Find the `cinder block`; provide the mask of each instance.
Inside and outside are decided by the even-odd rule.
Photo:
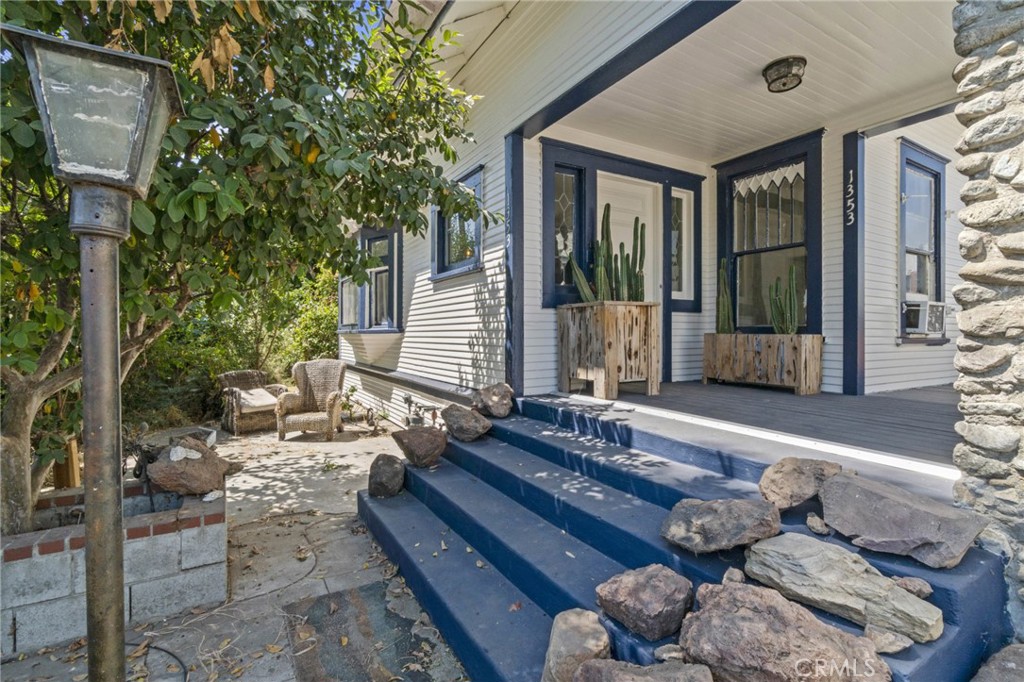
[[[179,613],[187,608],[224,602],[227,597],[227,563],[219,563],[200,567],[184,571],[180,574],[139,583],[130,586],[130,620],[136,622]]]
[[[0,633],[0,658],[6,658],[14,653],[13,609],[5,609],[0,610],[0,628],[2,628],[2,633]]]
[[[74,595],[68,597],[41,602],[13,609],[16,626],[17,652],[30,652],[46,646],[83,636],[87,633],[86,608],[86,600],[84,595]]]
[[[85,594],[85,577],[86,573],[85,558],[85,549],[67,552],[71,556],[72,568],[72,592],[75,594]]]
[[[10,608],[41,601],[56,599],[72,595],[72,573],[71,558],[67,552],[28,558],[2,564],[0,595],[4,608]]]
[[[128,541],[124,546],[124,568],[126,584],[132,584],[178,573],[180,565],[180,541],[176,533],[168,533],[147,538]]]
[[[211,564],[225,563],[227,555],[227,523],[221,523],[212,525],[185,529],[180,531],[181,543],[181,565],[183,569],[189,569]]]

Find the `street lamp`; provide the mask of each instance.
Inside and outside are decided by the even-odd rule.
[[[7,25],[0,25],[3,36],[23,55],[29,68],[34,98],[40,114],[54,175],[70,185],[70,229],[79,236],[81,277],[86,578],[89,672],[91,682],[123,680],[125,675],[120,383],[118,245],[129,236],[132,199],[145,199],[169,120],[183,111],[169,62],[69,41]]]

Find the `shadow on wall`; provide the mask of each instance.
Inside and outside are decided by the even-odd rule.
[[[462,363],[458,366],[457,385],[475,389],[504,380],[503,372],[504,324],[504,292],[498,278],[490,276],[491,272],[484,270],[483,280],[473,285],[473,301],[475,317],[480,322],[477,330],[470,334],[467,343],[470,354],[470,364],[468,370]]]

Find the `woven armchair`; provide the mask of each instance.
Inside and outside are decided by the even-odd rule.
[[[297,387],[297,392],[286,392],[278,396],[276,410],[279,440],[283,440],[289,431],[317,432],[322,433],[328,441],[332,441],[335,431],[342,432],[342,390],[346,365],[340,360],[322,359],[296,363],[292,369],[292,377]]]
[[[220,374],[217,378],[222,390],[222,428],[236,436],[244,433],[273,429],[276,423],[276,398],[288,389],[282,384],[267,384],[267,377],[264,372],[256,370],[240,370]],[[267,398],[262,397],[256,389],[262,389],[271,395]]]

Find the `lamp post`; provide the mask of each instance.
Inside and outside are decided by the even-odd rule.
[[[34,98],[40,114],[54,175],[70,185],[70,230],[79,237],[82,316],[83,408],[87,626],[90,682],[123,680],[125,675],[122,486],[119,321],[119,243],[129,236],[132,200],[146,196],[170,117],[183,111],[169,62],[69,41],[2,24],[2,35],[24,56],[30,74]]]

